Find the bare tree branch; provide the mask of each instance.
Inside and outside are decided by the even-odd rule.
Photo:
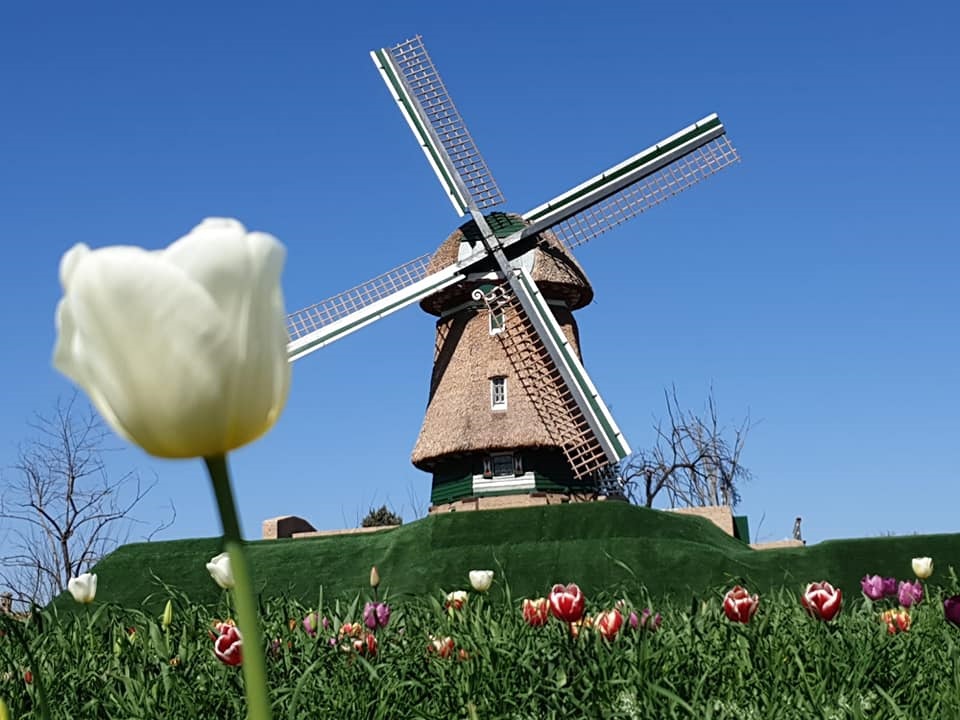
[[[12,477],[5,475],[0,478],[0,529],[4,534],[0,559],[0,584],[8,587],[16,602],[43,604],[66,588],[68,580],[87,570],[106,554],[128,539],[132,526],[138,522],[133,515],[135,508],[157,484],[157,478],[145,484],[137,472],[129,472],[113,478],[107,474],[104,454],[112,449],[106,445],[110,434],[92,408],[78,408],[76,393],[67,402],[59,401],[50,416],[37,414],[29,425],[35,435],[20,446]],[[172,520],[161,523],[147,538],[170,526]]]
[[[656,439],[653,448],[636,451],[621,465],[621,476],[627,496],[635,503],[651,507],[657,496],[663,494],[671,507],[718,505],[734,506],[740,501],[739,487],[752,476],[739,461],[750,426],[749,415],[735,430],[729,431],[721,425],[712,387],[708,396],[706,413],[699,415],[693,412],[681,410],[675,386],[669,391],[664,391],[668,424],[660,421],[655,425]]]

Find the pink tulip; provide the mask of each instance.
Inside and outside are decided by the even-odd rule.
[[[898,595],[898,600],[901,606],[908,608],[922,600],[923,596],[923,586],[919,580],[914,582],[907,581],[903,581],[899,583],[897,595]]]
[[[367,602],[363,611],[363,618],[365,626],[372,631],[377,629],[386,627],[389,622],[391,612],[390,608],[386,603],[380,602]]]

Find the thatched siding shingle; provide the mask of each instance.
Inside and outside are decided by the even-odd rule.
[[[544,425],[530,399],[526,396],[498,337],[489,333],[489,315],[486,306],[474,304],[437,320],[435,359],[424,422],[412,453],[412,462],[421,469],[432,471],[446,458],[502,450],[556,447],[556,441]],[[551,237],[535,250],[533,275],[545,297],[562,299],[578,308],[592,299],[592,291],[584,274],[572,257]],[[474,280],[465,282],[438,296],[432,296],[420,303],[427,312],[439,314],[471,301],[471,292],[483,282]],[[441,268],[457,259],[457,246],[464,235],[459,229],[446,240],[434,256],[431,267]],[[554,307],[555,315],[568,338],[579,355],[579,337],[573,314],[565,307]],[[505,411],[491,409],[490,379],[497,376],[507,377],[507,407]],[[504,332],[510,332],[512,322],[508,314]]]

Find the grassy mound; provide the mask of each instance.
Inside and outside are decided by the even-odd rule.
[[[703,519],[610,502],[447,514],[429,517],[380,533],[305,539],[250,542],[249,550],[259,588],[265,597],[284,595],[307,604],[315,603],[322,585],[325,597],[351,597],[367,586],[370,565],[378,565],[385,589],[394,597],[465,588],[469,569],[493,568],[515,597],[543,595],[554,582],[578,582],[587,593],[622,591],[638,597],[644,590],[654,599],[688,600],[740,581],[760,593],[778,587],[796,589],[813,580],[829,580],[851,597],[860,593],[859,580],[867,573],[911,578],[910,559],[916,556],[933,556],[940,573],[960,558],[960,535],[924,535],[829,541],[805,548],[755,551]],[[205,570],[206,561],[221,550],[219,537],[125,545],[101,561],[94,569],[99,578],[98,600],[136,607],[166,584],[186,592],[195,603],[217,603],[221,594]],[[161,592],[147,606],[160,610],[167,597]],[[72,605],[61,598],[57,604],[67,611]]]

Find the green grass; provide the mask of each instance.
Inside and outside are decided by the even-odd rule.
[[[388,627],[377,631],[377,655],[362,657],[328,642],[343,622],[359,620],[360,603],[316,599],[307,606],[282,598],[266,600],[260,618],[271,650],[266,657],[271,701],[277,720],[313,720],[317,718],[448,719],[525,719],[570,718],[765,720],[951,719],[960,717],[960,631],[943,620],[942,594],[958,592],[956,577],[937,573],[922,604],[912,609],[913,625],[909,632],[889,636],[879,618],[879,609],[857,596],[848,596],[838,617],[828,624],[806,616],[795,593],[782,590],[762,594],[760,608],[749,625],[734,625],[724,618],[718,598],[724,587],[705,588],[708,599],[698,604],[664,602],[654,607],[664,615],[658,631],[631,630],[627,623],[611,643],[586,628],[575,641],[564,624],[553,618],[543,627],[531,628],[522,621],[517,597],[501,578],[486,598],[473,594],[461,611],[444,612],[438,595],[389,600],[394,610]],[[23,626],[53,702],[54,720],[212,719],[245,717],[240,670],[215,659],[207,632],[213,619],[231,613],[222,594],[216,607],[200,606],[175,593],[173,624],[165,630],[154,614],[112,605],[101,590],[95,604],[70,615],[45,610],[43,627],[30,623]],[[18,720],[35,717],[36,687],[22,680],[28,662],[17,644],[0,643],[0,691]],[[298,622],[306,612],[319,607],[331,627],[311,639]],[[431,637],[450,637],[468,656],[441,658],[427,650]],[[598,593],[587,596],[588,614],[611,608],[620,594]],[[627,608],[643,608],[648,599],[627,597]]]
[[[315,601],[322,585],[327,596],[351,597],[367,584],[370,565],[378,565],[386,589],[397,598],[465,587],[469,569],[491,568],[507,580],[515,597],[540,595],[555,582],[577,581],[587,593],[616,591],[685,603],[739,580],[761,593],[781,586],[794,592],[809,581],[829,580],[849,597],[860,595],[859,581],[867,572],[909,578],[911,557],[930,555],[941,569],[960,560],[960,535],[923,535],[830,541],[804,548],[755,551],[703,519],[610,502],[447,514],[429,517],[380,533],[307,539],[251,542],[249,547],[257,584],[264,598],[282,596],[308,604]],[[211,605],[222,597],[205,569],[206,561],[221,550],[219,538],[133,544],[119,548],[93,568],[99,579],[98,596],[128,607],[140,607],[142,601],[152,595],[145,608],[158,613],[167,596],[158,592],[164,584],[184,592],[194,602]],[[67,595],[56,601],[62,611],[72,612],[75,606]]]

